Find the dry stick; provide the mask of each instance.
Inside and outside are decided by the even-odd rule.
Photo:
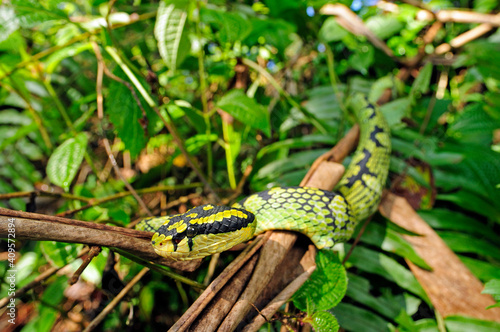
[[[268,284],[274,274],[277,267],[289,253],[289,251],[297,238],[297,234],[287,232],[273,231],[270,239],[263,248],[260,254],[260,258],[249,283],[236,303],[217,331],[233,331],[247,314],[251,310],[252,306]],[[340,178],[344,168],[335,163],[327,161],[323,161],[308,178],[307,182],[302,181],[301,185],[314,187],[331,191]],[[332,155],[339,156],[345,156],[354,148],[345,142],[347,141],[353,144],[357,142],[357,138],[347,134],[346,138],[341,139],[338,145],[332,149]]]
[[[305,271],[295,279],[285,288],[262,310],[259,313],[242,331],[245,332],[249,332],[258,331],[263,324],[270,320],[276,311],[291,298],[294,294],[310,276],[316,268],[315,259],[316,248],[311,245],[301,261],[301,265],[306,267]]]
[[[59,193],[51,192],[40,190],[33,190],[35,191],[16,192],[12,193],[0,194],[0,200],[5,200],[14,198],[29,197],[33,195],[40,196],[45,196],[52,197],[69,199],[87,202],[91,200],[91,198],[78,196],[67,193]]]
[[[484,23],[476,27],[461,34],[453,39],[448,43],[444,43],[440,45],[436,48],[434,53],[437,55],[441,55],[448,52],[453,48],[458,48],[464,45],[469,42],[478,38],[492,30],[494,27],[493,25]],[[498,15],[500,19],[500,14]]]
[[[221,322],[230,310],[240,294],[240,292],[232,291],[235,289],[242,289],[246,284],[250,278],[257,261],[259,255],[253,255],[251,259],[244,265],[230,281],[217,295],[207,308],[201,313],[202,318],[198,320],[190,327],[189,331],[198,331],[202,332],[207,331],[215,331]]]
[[[92,207],[98,205],[114,200],[122,198],[133,194],[131,193],[133,192],[125,191],[116,194],[100,198],[93,198],[89,199],[89,204],[86,205],[77,209],[62,212],[57,214],[56,216],[65,217],[84,210]],[[159,192],[171,190],[186,189],[195,188],[201,186],[201,183],[193,183],[186,185],[178,185],[168,186],[170,185],[152,187],[141,189],[136,190],[137,194],[152,193]],[[127,227],[131,227],[135,225],[129,226],[128,224]],[[192,195],[198,195],[197,193]]]
[[[98,45],[93,41],[92,46],[96,55],[97,61],[97,76],[96,80],[97,108],[97,112],[100,123],[102,139],[106,152],[115,172],[123,182],[124,184],[147,214],[152,217],[153,215],[147,206],[141,198],[130,184],[125,178],[121,172],[119,168],[108,141],[104,134],[104,130],[102,122],[103,121],[104,113],[103,101],[102,86],[104,68],[105,66]]]
[[[158,264],[168,266],[185,271],[193,271],[200,265],[201,260],[179,262],[164,258],[156,254],[153,249],[150,242],[153,233],[123,228],[97,224],[94,223],[24,212],[16,211],[0,208],[0,238],[6,238],[8,233],[8,227],[9,219],[15,218],[16,238],[40,241],[57,241],[102,246],[120,249],[145,260],[152,261]]]
[[[342,4],[328,4],[321,7],[320,13],[326,15],[333,15],[337,16],[337,21],[342,27],[356,35],[362,35],[366,37],[372,44],[383,51],[386,55],[390,57],[396,61],[400,60],[396,57],[395,57],[391,49],[380,39],[370,30],[369,30],[361,19],[353,12],[346,6]]]
[[[11,298],[15,297],[19,297],[24,294],[30,289],[31,289],[39,284],[43,281],[51,276],[56,273],[63,268],[69,265],[69,263],[65,265],[60,267],[51,267],[46,270],[36,277],[35,279],[19,289],[16,290],[15,295],[8,296],[4,298],[0,299],[0,308],[1,308],[8,304]],[[76,259],[81,257],[89,252],[89,248],[85,248],[77,255]]]
[[[433,270],[430,271],[420,268],[407,259],[405,259],[410,269],[424,289],[438,313],[445,317],[453,315],[461,315],[500,322],[500,308],[485,309],[496,302],[490,295],[480,293],[484,287],[481,283],[437,234],[413,209],[406,199],[386,192],[379,207],[379,212],[384,216],[399,226],[421,236],[402,235]]]
[[[101,251],[101,247],[97,246],[92,246],[87,256],[80,266],[74,273],[70,279],[68,280],[68,284],[70,285],[74,285],[78,280],[80,276],[83,272],[85,268],[89,265],[93,258],[97,256]]]
[[[96,328],[103,319],[112,311],[131,289],[149,270],[149,268],[143,268],[123,289],[99,314],[95,319],[91,321],[89,325],[85,328],[84,332],[89,332]]]
[[[435,13],[433,13],[428,10],[423,9],[417,13],[417,20],[424,20],[435,19],[443,23],[448,22],[463,23],[482,24],[486,24],[491,25],[496,27],[500,26],[500,16],[497,14],[487,14],[468,11],[458,10],[441,10]]]
[[[166,211],[173,207],[181,204],[186,203],[191,199],[198,197],[202,196],[201,195],[197,193],[193,193],[186,196],[182,196],[177,199],[166,204],[166,206],[161,208],[156,209],[153,213],[156,215],[158,215],[165,211]],[[133,221],[126,226],[126,228],[132,228],[143,219],[142,217]]]
[[[268,239],[270,235],[270,231],[263,235],[265,236],[259,236],[248,246],[245,249],[235,260],[230,263],[218,277],[207,288],[175,324],[168,330],[177,332],[186,331],[202,311],[224,286],[234,275],[252,256]]]

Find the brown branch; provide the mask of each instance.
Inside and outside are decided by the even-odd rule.
[[[70,279],[68,280],[68,284],[70,285],[74,285],[78,280],[80,276],[88,265],[89,265],[93,258],[97,256],[101,251],[101,248],[97,246],[92,246],[87,256],[84,260],[80,266],[74,273]]]
[[[366,26],[362,20],[351,10],[346,6],[342,4],[326,4],[321,8],[320,13],[326,15],[333,15],[337,16],[337,21],[342,27],[356,35],[360,35],[364,36],[376,47],[380,49],[388,56],[394,60],[399,61],[398,57],[395,57],[391,49],[379,38],[370,30]]]
[[[491,295],[480,294],[484,288],[482,284],[426,222],[414,211],[405,198],[399,197],[391,193],[386,193],[379,208],[381,214],[399,226],[421,236],[402,235],[413,247],[417,253],[425,260],[432,270],[425,270],[415,265],[410,260],[405,259],[411,270],[426,292],[436,310],[444,317],[455,315],[461,315],[500,322],[500,308],[492,308],[487,310],[486,307],[495,303]]]
[[[76,220],[25,212],[11,210],[0,208],[0,238],[7,238],[8,230],[8,219],[14,219],[16,239],[23,239],[41,241],[54,241],[86,244],[92,246],[102,246],[121,249],[144,260],[151,261],[158,264],[168,266],[185,271],[193,271],[201,264],[200,260],[186,262],[176,261],[158,256],[154,251],[150,242],[153,233],[123,228],[98,224]]]
[[[486,24],[491,25],[496,27],[500,26],[500,16],[496,14],[487,14],[474,12],[470,11],[460,10],[441,10],[434,13],[424,9],[417,13],[417,20],[424,20],[435,19],[439,21],[444,23],[449,22],[461,23],[482,24]]]

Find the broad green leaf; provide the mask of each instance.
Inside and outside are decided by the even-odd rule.
[[[286,48],[292,41],[291,34],[295,32],[297,26],[280,19],[272,19],[268,17],[266,19],[256,18],[249,19],[252,25],[252,29],[250,33],[247,37],[244,42],[251,47],[252,46],[264,43],[276,47],[280,56],[283,56]]]
[[[258,153],[256,158],[258,159],[262,158],[265,154],[273,152],[277,150],[284,149],[296,148],[307,147],[313,147],[318,144],[334,145],[336,141],[334,137],[330,134],[310,134],[310,135],[278,141],[262,148]]]
[[[143,287],[139,295],[139,309],[141,314],[145,317],[148,322],[151,320],[151,316],[155,301],[154,300],[154,290],[152,286],[149,285],[145,285],[147,286]]]
[[[324,250],[320,250],[316,257],[316,269],[311,276],[294,295],[293,300],[295,306],[301,310],[310,312],[319,311],[330,309],[337,305],[344,296],[347,288],[347,278],[345,269],[339,260],[337,254],[332,251]]]
[[[4,5],[0,7],[0,42],[7,40],[10,35],[19,28],[19,21],[13,9]]]
[[[80,244],[71,244],[62,242],[50,241],[42,241],[40,246],[45,258],[54,266],[61,267],[69,263],[69,261],[77,257],[79,251],[83,246]]]
[[[400,31],[404,26],[404,24],[398,20],[395,16],[383,15],[376,15],[368,18],[365,22],[366,26],[378,37],[381,39],[386,39]]]
[[[216,37],[222,44],[227,43],[232,43],[243,40],[247,37],[251,30],[251,25],[243,16],[238,13],[226,12],[218,10],[208,9],[204,8],[201,12],[201,21],[207,23],[212,24],[216,31]]]
[[[470,234],[448,231],[438,231],[438,234],[446,243],[453,251],[461,253],[473,253],[484,256],[493,258],[500,261],[500,249],[497,244],[493,244],[486,240],[477,238]]]
[[[400,98],[389,102],[381,106],[380,105],[380,110],[384,116],[390,128],[401,127],[401,119],[410,115],[409,109],[410,101],[408,97],[403,97],[405,98]]]
[[[485,284],[485,289],[481,292],[484,294],[489,294],[493,296],[493,297],[497,303],[493,305],[487,307],[487,309],[495,307],[500,307],[500,279],[492,279]]]
[[[292,170],[300,168],[304,168],[311,164],[318,157],[322,154],[328,151],[327,149],[318,149],[316,150],[305,151],[294,153],[289,157],[271,162],[266,165],[258,170],[255,176],[256,179],[262,179],[268,177],[273,177],[279,174]]]
[[[71,184],[79,169],[84,157],[87,144],[87,136],[85,132],[83,132],[73,137],[68,139],[55,149],[52,155],[51,155],[47,164],[47,174],[51,182],[63,188],[68,191]]]
[[[252,98],[247,97],[245,93],[241,90],[231,90],[222,97],[217,104],[217,107],[223,110],[244,124],[256,129],[260,130],[269,137],[271,133],[269,114],[266,109]]]
[[[429,211],[420,210],[418,213],[429,225],[436,229],[460,231],[469,234],[475,234],[490,240],[494,243],[500,243],[500,236],[494,233],[492,229],[485,224],[465,215],[465,214],[441,208],[435,208]]]
[[[397,233],[385,225],[382,225],[372,222],[369,223],[360,239],[363,242],[378,246],[385,251],[396,254],[411,261],[415,264],[422,268],[430,270],[431,269],[428,265],[415,251],[412,246]]]
[[[360,308],[348,303],[338,303],[340,304],[330,311],[335,315],[341,327],[346,330],[354,332],[367,332],[365,331],[389,332],[389,322],[385,320],[381,317],[365,309]]]
[[[429,91],[431,78],[433,69],[433,65],[431,62],[427,62],[427,63],[419,72],[417,77],[413,83],[410,93],[410,98],[413,100],[420,97],[420,95],[427,93]]]
[[[184,31],[187,15],[187,7],[189,3],[188,1],[176,1],[164,0],[160,2],[157,14],[157,19],[154,30],[154,34],[158,44],[158,50],[164,62],[171,71],[175,70],[185,57],[189,50],[189,41]]]
[[[459,316],[447,316],[444,321],[446,327],[448,331],[455,332],[472,332],[470,331],[479,332],[496,332],[500,331],[500,323],[495,322],[491,321],[487,321],[474,318]]]
[[[493,136],[493,132],[500,127],[500,120],[493,118],[485,112],[485,105],[481,103],[476,103],[466,106],[459,114],[453,123],[448,127],[447,134],[452,137],[463,143],[482,144],[480,145],[487,146],[491,141]]]
[[[64,296],[64,291],[67,286],[67,277],[63,276],[65,277],[60,277],[54,282],[50,284],[45,290],[42,297],[42,302],[40,302],[38,309],[38,316],[36,320],[35,326],[37,332],[51,331],[56,319],[60,314],[58,310],[56,309],[60,304]]]
[[[352,252],[348,262],[363,271],[379,275],[388,280],[394,282],[401,287],[417,295],[424,300],[428,301],[426,293],[410,271],[404,267],[394,259],[386,255],[358,245]],[[345,244],[346,251],[350,249],[351,245]]]
[[[461,255],[457,255],[460,259],[475,276],[479,279],[484,282],[495,278],[500,280],[500,265],[497,263],[491,263],[487,262]]]
[[[333,42],[343,40],[341,39],[349,33],[338,24],[335,17],[328,17],[324,22],[320,30],[318,35],[319,39],[325,42]]]
[[[319,332],[335,332],[339,330],[339,325],[334,315],[326,311],[318,311],[311,317],[312,319],[311,324],[314,329],[314,331]]]
[[[379,296],[375,296],[370,293],[371,288],[368,280],[355,274],[348,273],[348,286],[346,296],[364,305],[369,307],[373,310],[391,320],[395,320],[400,313],[404,311],[411,315],[415,314],[418,310],[421,300],[407,293],[399,294],[393,294],[388,291],[385,292]]]
[[[476,195],[466,190],[461,190],[457,192],[449,194],[442,194],[437,196],[437,200],[442,200],[452,202],[464,209],[475,212],[496,221],[498,223],[500,223],[500,211],[495,207],[487,201]]]
[[[32,28],[44,22],[55,20],[69,20],[67,15],[63,10],[59,9],[63,7],[60,5],[66,1],[62,0],[41,1],[35,0],[12,0],[11,3],[17,15],[16,15],[19,21],[20,26],[26,28]]]

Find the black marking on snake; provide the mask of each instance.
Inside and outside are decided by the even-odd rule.
[[[357,174],[354,175],[348,178],[347,177],[347,182],[345,186],[349,188],[351,187],[359,180],[363,183],[365,187],[367,187],[366,183],[362,177],[365,174],[370,175],[376,177],[376,176],[377,175],[370,171],[369,167],[367,165],[372,155],[366,148],[363,151],[364,156],[362,160],[356,165],[360,167],[360,169]]]
[[[375,125],[373,130],[371,131],[370,136],[370,140],[374,142],[377,148],[378,147],[384,147],[384,145],[380,142],[376,136],[379,133],[384,133],[384,129],[380,127]],[[375,114],[374,112],[373,114]]]

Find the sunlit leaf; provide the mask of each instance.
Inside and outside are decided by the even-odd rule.
[[[247,97],[241,90],[232,90],[221,98],[217,104],[217,107],[225,111],[244,124],[256,129],[262,130],[268,137],[271,133],[269,114],[266,109],[252,98]]]
[[[47,164],[47,174],[51,182],[63,188],[68,191],[71,184],[79,169],[84,157],[87,145],[87,136],[85,132],[83,132],[73,137],[68,139],[59,146],[52,154]]]

